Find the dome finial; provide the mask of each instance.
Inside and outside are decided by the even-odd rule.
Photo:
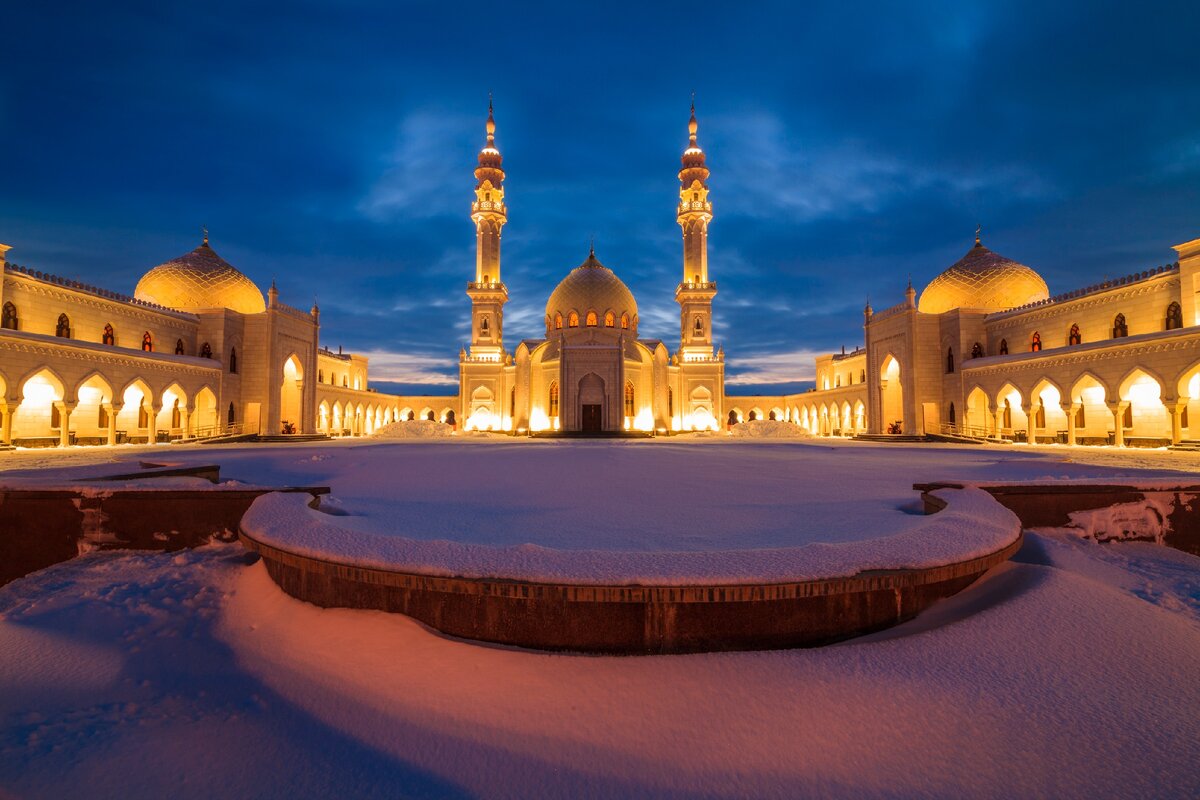
[[[206,226],[202,224],[202,246],[209,246],[209,241],[208,230]]]
[[[693,90],[691,97],[691,104],[690,119],[688,124],[689,136],[689,143],[690,147],[697,147],[697,132],[698,126],[695,114],[695,91]]]
[[[594,233],[590,237],[589,254],[589,258],[595,258],[594,245]]]
[[[981,247],[981,230],[982,228],[981,223],[977,223],[977,228],[975,238],[975,247]]]
[[[494,147],[495,121],[494,121],[492,93],[489,90],[489,97],[488,116],[486,124],[487,140],[487,147]]]

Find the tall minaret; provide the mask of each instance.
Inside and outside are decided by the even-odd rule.
[[[476,272],[474,280],[468,284],[467,293],[472,301],[472,331],[470,351],[471,358],[503,360],[502,327],[503,305],[508,299],[506,287],[500,277],[500,245],[502,228],[507,221],[503,184],[505,173],[501,167],[502,157],[495,145],[495,125],[490,97],[486,128],[486,142],[478,157],[478,166],[474,172],[477,182],[471,217],[476,226],[477,242]]]
[[[708,199],[707,180],[710,174],[705,164],[705,156],[697,142],[697,124],[693,99],[689,124],[689,144],[682,156],[682,168],[678,175],[681,183],[677,220],[683,231],[683,278],[676,291],[676,301],[681,305],[681,343],[680,354],[684,359],[701,357],[712,358],[713,350],[711,327],[712,315],[712,301],[717,292],[716,283],[709,280],[707,254],[707,227],[712,218],[712,206]]]

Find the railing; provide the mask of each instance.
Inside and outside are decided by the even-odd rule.
[[[684,281],[679,284],[679,290],[716,290],[717,286],[716,282],[704,282]]]
[[[21,275],[40,281],[91,294],[118,302],[136,305],[186,318],[193,318],[193,315],[155,303],[145,301],[126,295],[104,289],[70,279],[42,272],[11,262],[6,262],[3,266],[6,271]]]
[[[246,431],[246,423],[235,423],[233,424],[219,424],[208,426],[198,426],[193,429],[193,433],[191,440],[207,439],[241,435],[252,431]],[[253,432],[257,433],[257,429]]]
[[[1094,293],[1124,286],[1152,278],[1178,270],[1179,266],[1178,261],[1156,267],[1137,273],[1110,280],[1106,280],[1101,283],[1059,294],[1043,300],[1037,301],[990,315],[996,317],[1017,313],[1072,300]]]
[[[940,427],[940,432],[945,435],[960,436],[975,438],[998,438],[984,426],[962,424],[944,423]]]
[[[505,286],[502,282],[492,281],[487,282],[468,282],[468,290],[488,290],[497,291],[506,290]]]

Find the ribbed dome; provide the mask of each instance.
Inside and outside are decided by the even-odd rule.
[[[1050,296],[1047,284],[1033,269],[1008,259],[984,247],[977,241],[974,247],[961,259],[931,281],[922,293],[918,305],[919,312],[935,314],[959,308],[999,311],[1046,299]]]
[[[227,308],[246,314],[262,313],[265,309],[262,293],[250,279],[218,256],[206,241],[189,253],[155,267],[146,273],[137,284],[134,295],[137,299],[176,309],[187,310]]]
[[[580,326],[584,326],[587,312],[595,311],[598,317],[598,327],[604,327],[604,313],[612,311],[619,323],[622,314],[627,314],[633,327],[636,323],[637,307],[633,294],[614,272],[600,263],[592,252],[584,263],[570,272],[558,285],[550,296],[546,306],[546,314],[551,320],[551,325],[556,314],[561,314],[565,320],[573,310],[580,315]]]

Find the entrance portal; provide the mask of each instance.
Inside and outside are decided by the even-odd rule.
[[[595,373],[588,373],[579,382],[578,398],[580,413],[579,417],[580,423],[579,431],[597,433],[605,430],[604,417],[605,393],[605,387],[603,379]]]

